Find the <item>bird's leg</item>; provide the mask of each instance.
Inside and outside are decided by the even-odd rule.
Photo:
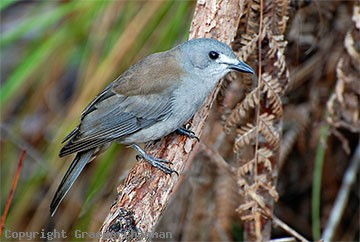
[[[166,165],[164,164],[172,164],[172,163],[166,160],[157,158],[152,156],[152,155],[147,154],[146,152],[137,145],[136,144],[132,144],[131,147],[135,149],[136,151],[140,153],[141,154],[136,156],[137,160],[141,158],[145,160],[151,164],[153,166],[159,169],[165,173],[168,174],[176,173],[179,176],[178,172],[176,170],[172,169]]]
[[[175,131],[178,133],[182,135],[188,136],[188,137],[196,139],[199,143],[200,141],[200,139],[196,136],[194,132],[188,129],[184,128],[179,128]]]

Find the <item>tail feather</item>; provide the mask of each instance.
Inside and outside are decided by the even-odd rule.
[[[80,174],[88,162],[90,162],[94,154],[96,149],[92,149],[87,151],[78,153],[67,171],[59,186],[51,203],[50,208],[50,213],[52,217],[55,213],[58,207]]]

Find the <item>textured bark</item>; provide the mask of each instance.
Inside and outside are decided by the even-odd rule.
[[[154,231],[155,227],[167,205],[172,195],[176,189],[176,185],[181,180],[184,169],[191,161],[191,152],[196,144],[196,140],[187,138],[179,135],[170,135],[155,144],[147,144],[146,151],[150,154],[173,162],[172,167],[180,173],[179,177],[174,174],[170,176],[152,167],[147,162],[141,161],[132,168],[124,184],[119,185],[118,189],[119,193],[117,201],[113,205],[101,229],[101,233],[116,232],[120,236],[119,240],[125,239],[128,234],[141,231],[142,233]],[[241,6],[238,1],[220,1],[213,0],[209,1],[198,1],[195,11],[190,33],[190,38],[212,37],[228,44],[229,44],[235,37],[241,14]],[[196,114],[191,122],[190,128],[199,137],[213,102],[219,90],[220,83],[207,99],[202,107]]]

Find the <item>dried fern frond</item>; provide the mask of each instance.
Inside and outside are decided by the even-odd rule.
[[[269,96],[275,96],[279,94],[277,93],[281,93],[283,87],[279,83],[277,78],[273,76],[266,72],[262,74],[262,79],[263,83],[262,90],[263,92],[267,92],[267,98],[271,97]]]
[[[240,51],[237,52],[239,59],[244,60],[244,61],[248,60],[249,56],[254,53],[257,47],[258,42],[259,38],[259,35],[255,35],[251,36],[246,35],[247,38],[249,38],[245,40],[247,41],[243,41],[242,44],[243,45],[240,50]]]
[[[267,104],[266,106],[267,110],[277,117],[282,117],[283,113],[282,102],[279,93],[283,91],[283,87],[280,84],[277,78],[274,78],[267,74],[269,73],[264,73],[262,76],[263,80],[262,91],[267,99]]]
[[[235,107],[231,112],[224,123],[225,132],[230,135],[235,128],[237,136],[234,141],[234,152],[239,155],[244,147],[253,147],[254,152],[253,157],[247,160],[242,158],[241,165],[238,169],[238,183],[240,187],[240,192],[244,198],[244,203],[239,206],[237,210],[242,219],[246,221],[245,228],[252,232],[248,240],[263,240],[260,235],[264,233],[264,221],[272,217],[272,201],[278,198],[274,185],[277,172],[281,132],[281,122],[283,111],[281,97],[285,92],[289,81],[289,73],[285,59],[285,51],[287,44],[283,35],[286,28],[288,17],[288,1],[249,1],[247,14],[242,17],[247,20],[245,33],[239,34],[240,52],[239,56],[244,59],[256,57],[259,61],[259,78],[256,88],[252,91],[240,102]],[[249,113],[253,115],[253,121],[249,120]],[[248,119],[244,126],[244,118]]]
[[[251,145],[251,143],[255,141],[255,140],[257,129],[258,128],[253,125],[254,124],[248,123],[244,126],[240,127],[237,131],[238,136],[237,137],[235,140],[234,147],[234,152],[236,153],[240,151],[238,150],[246,145]]]
[[[274,126],[275,116],[271,114],[266,113],[262,113],[259,118],[259,122],[260,130],[259,130],[261,134],[269,145],[274,149],[277,149],[279,145],[280,138],[280,134],[275,130]]]
[[[271,160],[270,159],[274,154],[271,150],[263,147],[264,148],[260,148],[257,152],[258,157],[258,161],[259,163],[263,163],[265,168],[268,169],[269,172],[271,172],[272,168]]]
[[[331,96],[327,104],[327,109],[329,114],[327,120],[329,124],[336,128],[342,127],[354,132],[360,132],[360,112],[359,108],[360,92],[360,48],[358,44],[360,41],[360,6],[353,6],[353,26],[352,30],[348,31],[345,37],[344,44],[346,52],[339,61],[336,69],[337,81],[335,91]]]
[[[239,124],[240,120],[243,120],[249,113],[250,109],[254,109],[259,103],[259,100],[257,95],[258,89],[259,88],[257,88],[253,90],[253,91],[246,95],[245,99],[241,102],[237,104],[235,108],[231,111],[230,115],[227,118],[225,123],[224,124],[224,131],[228,134]]]
[[[216,98],[216,101],[219,106],[219,110],[223,115],[227,109],[227,107],[225,103],[225,99],[227,92],[227,88],[228,90],[229,86],[233,80],[234,78],[231,74],[233,74],[234,73],[230,73],[230,75],[229,75],[224,78],[218,94]]]

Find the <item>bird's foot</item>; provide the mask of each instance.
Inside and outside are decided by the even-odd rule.
[[[188,137],[196,139],[199,143],[200,141],[200,139],[196,136],[194,132],[188,129],[184,128],[179,128],[175,131],[178,133],[182,135],[188,136]]]
[[[137,160],[142,159],[143,159],[150,163],[153,167],[157,168],[165,173],[170,175],[173,173],[177,174],[179,177],[179,173],[175,170],[166,165],[168,165],[172,164],[172,163],[166,160],[157,158],[153,156],[148,154],[136,144],[134,144],[130,146],[140,153],[140,155],[137,155],[136,158]]]

